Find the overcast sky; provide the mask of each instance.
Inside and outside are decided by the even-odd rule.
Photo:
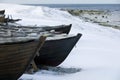
[[[120,0],[0,0],[0,3],[13,3],[26,4],[93,4],[91,3],[98,4],[120,4]]]

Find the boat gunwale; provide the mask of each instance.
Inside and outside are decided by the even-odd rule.
[[[0,43],[0,45],[5,45],[18,44],[26,43],[30,42],[37,41],[37,39],[31,39],[27,40],[17,41],[13,42],[15,41],[11,42],[8,42]]]
[[[61,38],[46,39],[46,41],[45,42],[47,42],[47,41],[60,41],[60,40],[65,40],[65,39],[75,38],[79,36],[82,36],[82,34],[81,33],[78,33],[77,35],[72,35],[72,36],[65,35],[64,37],[61,37]],[[59,37],[59,36],[55,36],[55,37]],[[49,36],[48,36],[49,37]],[[54,37],[54,36],[53,37]]]

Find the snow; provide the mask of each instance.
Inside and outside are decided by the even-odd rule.
[[[23,20],[17,23],[19,24],[26,25],[40,25],[38,26],[47,25],[54,25],[69,24],[73,24],[70,34],[75,34],[79,33],[79,32],[83,34],[83,35],[69,55],[63,63],[59,65],[60,67],[69,68],[80,68],[83,69],[79,72],[69,74],[43,70],[39,70],[39,71],[33,74],[26,74],[24,73],[20,78],[20,79],[29,80],[120,80],[120,55],[120,30],[115,29],[107,27],[105,27],[95,24],[87,22],[85,22],[82,20],[78,18],[71,15],[65,11],[61,11],[57,9],[47,8],[49,7],[35,6],[29,6],[14,4],[8,4],[0,3],[0,8],[1,10],[5,9],[7,15],[12,15],[14,19],[15,18],[19,18]]]
[[[101,25],[108,25],[108,26],[112,26],[113,28],[114,26],[118,26],[119,27],[120,26],[120,10],[116,11],[114,9],[113,11],[107,11],[107,10],[102,11],[102,12],[101,11],[98,11],[96,10],[96,12],[99,12],[99,14],[94,12],[94,11],[93,14],[90,14],[90,12],[89,11],[86,11],[80,15],[80,18],[85,19],[85,18],[88,18],[86,21],[90,21],[95,23],[101,24]],[[84,11],[84,10],[83,10]],[[91,12],[92,12],[92,11]],[[86,13],[85,13],[86,12]],[[101,12],[101,13],[100,13]]]

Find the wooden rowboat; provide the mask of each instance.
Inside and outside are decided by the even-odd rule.
[[[2,14],[2,16],[5,12],[5,10],[0,10],[0,14]]]
[[[44,31],[48,31],[55,30],[55,32],[64,33],[69,34],[70,30],[72,26],[72,24],[68,24],[70,25],[62,25],[54,26],[50,26],[42,27],[42,28],[46,30]]]
[[[7,41],[4,37],[4,40],[7,42],[1,41],[0,42],[0,80],[16,80],[24,73],[28,66],[34,58],[36,54],[36,52],[38,49],[42,44],[40,41],[40,40],[44,40],[42,38],[38,39],[31,39],[31,38],[29,39],[24,37],[20,38],[16,38],[17,37],[13,38],[9,38]],[[1,38],[0,40],[2,40]]]
[[[44,44],[40,50],[39,52],[39,56],[36,56],[34,60],[37,66],[40,67],[41,65],[50,66],[57,66],[63,62],[69,54],[75,45],[82,35],[83,34],[78,33],[80,34],[75,35],[77,36],[65,37],[60,39],[56,39],[46,40]]]
[[[58,33],[61,34],[61,33],[65,33],[68,34],[70,31],[72,26],[72,24],[69,24],[69,25],[58,25],[58,26],[45,26],[43,27],[43,26],[40,26],[38,27],[38,26],[15,26],[16,28],[19,28],[19,29],[22,28],[23,31],[26,32],[26,29],[28,33],[31,33],[31,32],[43,32],[43,31],[48,31],[49,32],[55,31],[53,33]],[[10,26],[10,25],[9,25]],[[13,26],[13,25],[12,26]],[[12,28],[12,27],[11,27]],[[13,28],[14,28],[14,27]],[[30,30],[30,31],[29,30]],[[32,31],[31,31],[32,30]]]

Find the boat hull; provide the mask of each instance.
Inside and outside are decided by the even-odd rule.
[[[6,43],[0,44],[0,80],[16,80],[24,73],[28,66],[35,56],[36,55],[36,51],[38,47],[39,41],[37,40],[28,40],[30,41],[18,42]]]
[[[76,36],[70,37],[57,40],[46,40],[43,46],[42,47],[39,52],[39,56],[36,56],[34,59],[35,62],[38,67],[42,65],[49,66],[57,66],[63,62],[69,54],[79,39],[82,35],[83,34],[79,34]]]

